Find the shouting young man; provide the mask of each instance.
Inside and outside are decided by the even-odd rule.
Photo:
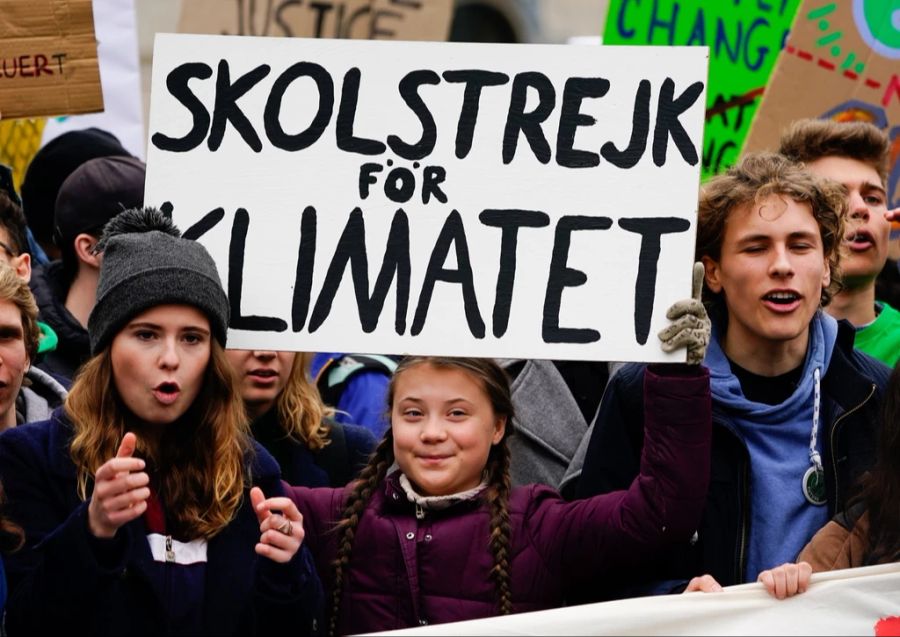
[[[820,311],[831,299],[838,274],[846,197],[838,185],[810,174],[779,154],[750,155],[726,173],[711,180],[702,190],[699,204],[697,258],[704,263],[707,300],[713,325],[712,338],[704,362],[710,371],[713,402],[712,478],[702,521],[693,539],[649,560],[646,568],[619,582],[617,591],[595,591],[594,598],[683,590],[692,578],[708,573],[724,585],[755,581],[761,571],[794,559],[813,534],[846,505],[858,476],[872,464],[881,396],[889,374],[886,366],[853,348],[854,328]],[[638,472],[642,444],[642,365],[630,364],[612,377],[598,413],[577,493],[582,497],[628,487]],[[696,580],[690,590],[703,588]]]
[[[900,359],[900,313],[885,302],[876,299],[876,279],[888,260],[891,220],[900,218],[900,210],[888,211],[886,187],[888,167],[889,141],[886,135],[874,125],[863,122],[840,123],[828,120],[807,119],[795,122],[781,139],[780,152],[792,159],[803,162],[810,172],[837,181],[845,188],[849,206],[845,223],[844,250],[841,264],[843,288],[835,296],[827,311],[836,318],[849,320],[857,329],[855,343],[857,348],[892,366]]]

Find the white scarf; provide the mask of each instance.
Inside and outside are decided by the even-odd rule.
[[[440,496],[422,496],[415,491],[411,483],[404,473],[400,473],[399,480],[400,485],[406,494],[408,501],[414,503],[423,509],[432,511],[445,509],[459,502],[472,500],[478,497],[487,487],[487,482],[483,480],[479,485],[472,489],[458,493]]]

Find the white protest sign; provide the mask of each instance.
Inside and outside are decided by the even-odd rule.
[[[656,332],[666,325],[665,308],[690,294],[708,50],[697,47],[598,47],[350,41],[165,34],[155,40],[145,202],[171,210],[177,226],[209,248],[220,269],[232,305],[230,347],[597,360],[675,360],[661,351]]]
[[[884,636],[900,634],[900,564],[883,565],[814,574],[810,588],[804,593],[785,600],[777,600],[766,593],[761,583],[727,587],[723,593],[695,593],[646,597],[562,608],[558,609],[381,633],[387,635],[635,635],[866,635]]]

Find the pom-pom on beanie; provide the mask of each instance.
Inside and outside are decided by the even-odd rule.
[[[119,331],[135,316],[155,306],[167,304],[181,304],[197,307],[208,317],[213,337],[224,347],[229,319],[229,305],[213,259],[201,244],[181,237],[180,232],[164,214],[152,207],[124,211],[112,219],[105,227],[96,251],[103,253],[97,292],[97,301],[89,317],[88,326],[92,355],[102,351]]]

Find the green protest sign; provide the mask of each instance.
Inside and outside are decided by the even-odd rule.
[[[708,177],[722,171],[732,164],[738,156],[763,91],[786,37],[800,0],[731,0],[714,2],[707,0],[610,0],[603,42],[610,45],[704,45],[710,48],[709,77],[707,91],[707,108],[702,159],[702,178]]]

